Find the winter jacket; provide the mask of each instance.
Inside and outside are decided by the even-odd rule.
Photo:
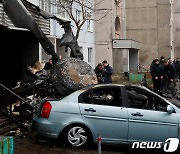
[[[105,74],[105,78],[104,83],[108,84],[111,83],[112,83],[112,76],[111,78],[113,71],[113,70],[111,66],[109,65],[107,65],[104,69]]]

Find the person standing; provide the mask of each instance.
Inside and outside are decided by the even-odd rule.
[[[158,91],[162,90],[161,87],[162,82],[163,78],[163,69],[159,63],[159,60],[157,59],[156,58],[152,64],[151,63],[150,72],[152,77],[153,85],[153,91],[157,93]]]
[[[160,65],[163,65],[164,60],[165,62],[165,57],[161,56],[159,62]]]
[[[178,57],[174,63],[174,64],[176,71],[176,77],[178,83],[180,80],[180,59]]]
[[[52,59],[49,59],[45,64],[44,69],[47,70],[51,70],[53,67],[53,63]]]
[[[112,67],[108,64],[107,60],[104,60],[102,63],[104,67],[105,78],[104,81],[105,84],[109,84],[112,83],[112,75],[113,71]]]
[[[163,72],[164,76],[163,74],[164,80],[164,89],[166,93],[168,91],[169,89],[171,93],[175,92],[176,83],[175,78],[176,80],[176,71],[174,65],[168,62],[170,61],[166,60],[165,60],[163,64],[164,66],[164,74]]]
[[[103,69],[103,67],[102,63],[98,63],[97,67],[96,65],[94,72],[95,71],[97,77],[98,83],[99,84],[100,84],[104,83],[105,73]]]

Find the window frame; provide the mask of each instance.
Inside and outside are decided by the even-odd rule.
[[[130,86],[126,86],[125,88],[126,90],[126,94],[127,92],[127,90],[134,90],[141,93],[142,94],[143,94],[149,97],[152,97],[154,101],[156,99],[161,101],[162,103],[166,103],[166,107],[171,104],[169,104],[169,103],[164,100],[160,97],[154,94],[153,93],[139,87]],[[163,111],[155,109],[151,109],[141,108],[137,108],[131,107],[130,102],[128,102],[128,108],[139,109],[144,110],[155,111],[162,112],[166,112],[168,111]],[[129,101],[128,93],[127,96],[127,101]],[[156,103],[155,101],[154,103]]]
[[[39,3],[40,8],[45,11],[50,13],[52,9],[51,10],[51,6],[50,3],[51,5],[51,0],[40,0]]]
[[[88,47],[88,63],[92,63],[93,61],[93,48],[92,47]]]
[[[116,107],[123,107],[123,103],[122,90],[120,86],[103,86],[101,87],[97,87],[90,89],[89,89],[86,91],[80,94],[78,98],[78,103],[82,103],[86,104],[97,105],[107,106]],[[112,105],[108,104],[110,105],[104,104],[97,104],[93,102],[93,97],[92,96],[94,91],[100,89],[111,89],[109,88],[114,89],[118,89],[119,91],[119,96],[121,96],[121,104],[114,103],[116,104],[114,105]],[[83,100],[83,96],[86,94],[89,93],[91,94],[91,102],[84,102]]]
[[[92,18],[91,20],[92,16],[92,14],[91,13],[87,13],[87,29],[90,33],[91,32],[93,31],[92,24],[92,20],[91,22]]]
[[[78,9],[76,9],[76,21],[81,21],[82,17],[82,11]]]

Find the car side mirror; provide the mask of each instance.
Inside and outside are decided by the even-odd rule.
[[[174,108],[170,105],[168,105],[167,108],[167,112],[170,114],[174,112]]]

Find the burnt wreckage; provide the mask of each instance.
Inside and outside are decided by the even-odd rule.
[[[13,90],[18,93],[21,97],[27,97],[31,95],[42,98],[47,97],[61,97],[66,95],[74,91],[89,85],[96,84],[97,82],[96,74],[90,65],[83,61],[83,55],[80,51],[77,40],[74,35],[72,30],[70,21],[67,21],[59,18],[42,10],[38,6],[32,5],[34,10],[36,14],[41,16],[46,19],[53,19],[57,21],[62,28],[64,28],[64,32],[65,32],[60,40],[60,46],[65,46],[66,51],[69,47],[70,51],[70,57],[61,59],[59,57],[55,52],[54,46],[46,36],[38,25],[35,20],[32,16],[28,11],[21,0],[0,0],[1,3],[3,3],[4,10],[7,15],[15,26],[19,28],[25,28],[31,31],[37,38],[39,42],[42,46],[46,53],[52,56],[53,63],[53,67],[51,71],[42,70],[31,75],[35,80],[35,82],[21,85]]]

